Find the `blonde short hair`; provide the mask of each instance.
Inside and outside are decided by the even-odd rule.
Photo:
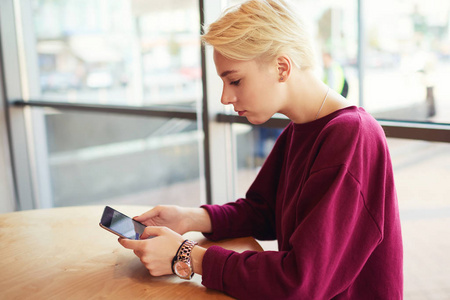
[[[307,69],[315,66],[315,58],[311,39],[302,20],[298,17],[285,1],[281,0],[251,0],[239,5],[234,6],[226,10],[220,18],[209,26],[202,37],[202,41],[212,46],[217,51],[224,56],[230,59],[239,60],[246,60],[259,59],[268,60],[273,59],[282,54],[289,56],[296,66],[302,69]]]

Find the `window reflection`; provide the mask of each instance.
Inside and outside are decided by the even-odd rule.
[[[47,100],[142,106],[157,105],[170,105],[195,106],[195,102],[201,99],[201,78],[198,3],[194,0],[171,0],[162,2],[155,0],[107,0],[72,1],[54,0],[33,0],[33,13],[39,69],[39,79],[41,90],[41,98]]]

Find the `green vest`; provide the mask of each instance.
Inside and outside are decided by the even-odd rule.
[[[341,94],[343,90],[345,81],[345,78],[343,68],[338,64],[333,62],[332,66],[324,71],[324,77],[323,81],[332,88],[332,89]]]

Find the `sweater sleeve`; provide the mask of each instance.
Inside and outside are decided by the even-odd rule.
[[[299,203],[305,199],[318,199],[306,215],[304,211],[297,211],[298,218],[302,220],[297,226],[289,240],[290,251],[243,252],[238,253],[213,246],[206,251],[203,262],[203,283],[206,287],[223,291],[239,299],[330,299],[347,289],[360,271],[375,247],[381,242],[382,236],[378,226],[366,207],[359,183],[348,170],[347,166],[341,165],[320,170],[311,175],[299,196]]]
[[[278,186],[274,183],[278,182],[282,166],[284,155],[284,144],[291,126],[288,126],[285,131],[281,134],[254,181],[247,192],[245,198],[238,199],[237,201],[228,203],[224,205],[203,205],[202,207],[207,210],[211,218],[212,224],[212,233],[204,234],[208,239],[215,240],[251,236],[261,240],[271,240],[276,239],[275,216],[275,203]]]

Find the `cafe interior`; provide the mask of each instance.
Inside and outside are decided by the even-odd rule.
[[[181,284],[191,299],[224,299],[228,296],[202,289],[199,279],[192,286],[170,278],[167,282],[150,279],[138,260],[98,226],[104,206],[118,207],[131,217],[157,205],[196,207],[206,204],[223,204],[244,197],[279,135],[290,121],[278,113],[263,125],[254,125],[220,102],[223,83],[216,72],[210,47],[202,45],[199,38],[205,27],[218,18],[226,7],[244,2],[240,0],[1,0],[0,5],[0,237],[4,260],[0,262],[0,298],[45,299],[87,299],[81,291],[88,291],[101,298],[113,292],[123,296],[127,285],[135,286],[131,292],[135,299],[169,295]],[[362,107],[378,120],[386,135],[393,167],[401,221],[404,252],[404,300],[450,299],[450,187],[450,2],[446,0],[405,0],[291,0],[309,26],[317,53],[318,75],[325,79],[328,63],[338,69],[347,86],[345,96],[348,102]],[[65,246],[77,250],[70,260],[58,246],[39,255],[32,250],[58,243],[56,235],[62,234]],[[277,251],[277,242],[252,240],[244,240],[239,246]],[[67,231],[79,227],[87,234],[76,231],[68,240]],[[79,273],[78,284],[68,284]],[[100,264],[91,272],[87,272],[96,262]],[[103,282],[98,289],[91,282]],[[342,86],[331,87],[341,93]],[[97,252],[89,251],[90,243]],[[103,276],[111,276],[109,284]]]

